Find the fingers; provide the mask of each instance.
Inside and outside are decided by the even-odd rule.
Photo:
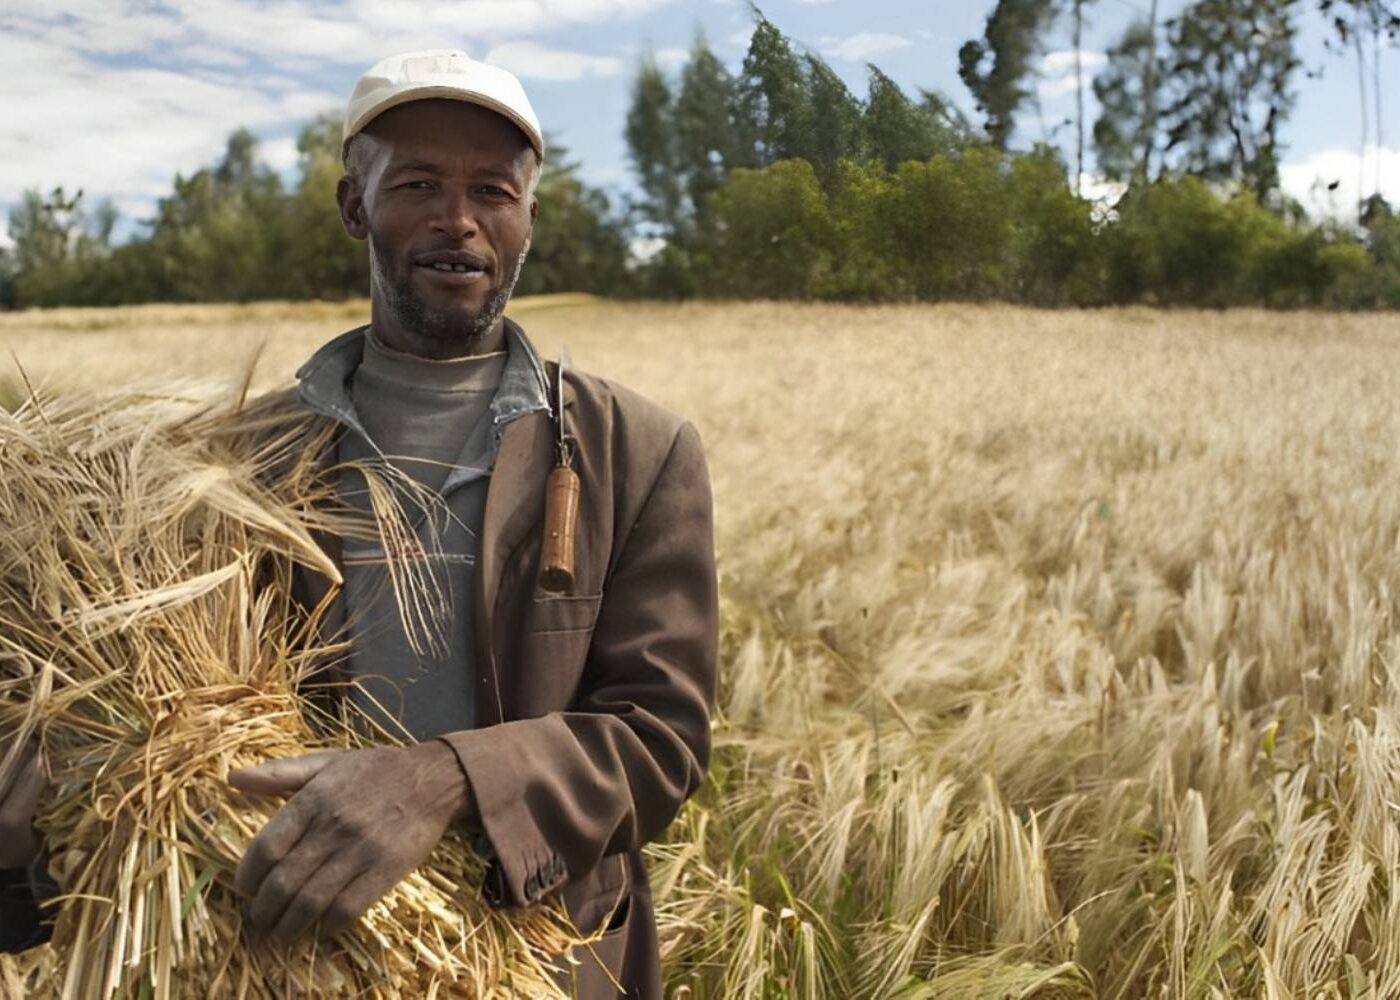
[[[350,883],[356,879],[361,870],[349,854],[330,855],[304,883],[299,890],[285,905],[271,932],[276,937],[288,942],[301,934],[323,917]]]
[[[267,933],[277,926],[289,906],[302,893],[329,856],[322,846],[310,843],[313,838],[304,838],[303,842],[276,863],[263,879],[248,909],[247,918],[252,927],[259,932]]]
[[[308,828],[313,811],[307,800],[294,796],[273,817],[254,838],[244,853],[235,873],[234,883],[236,891],[249,898],[256,898],[265,879],[275,866],[293,850]],[[286,887],[293,892],[299,885]]]
[[[381,876],[372,870],[368,870],[343,887],[336,897],[325,909],[318,930],[318,937],[328,939],[351,928],[359,918],[393,886],[393,881],[386,884]]]
[[[296,792],[333,760],[345,751],[327,750],[301,756],[271,760],[250,767],[231,770],[228,775],[228,783],[235,788],[249,794],[276,796],[285,796]]]

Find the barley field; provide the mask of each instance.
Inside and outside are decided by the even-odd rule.
[[[550,357],[566,342],[578,367],[621,380],[693,419],[705,440],[715,492],[723,609],[722,686],[711,782],[651,853],[671,996],[691,998],[1400,997],[1400,316],[1123,311],[1054,313],[972,306],[845,308],[783,304],[621,305],[569,297],[519,302],[513,313]],[[0,315],[0,340],[34,382],[74,388],[112,382],[231,379],[262,344],[255,384],[281,384],[319,343],[367,315],[363,302],[339,306],[170,307]]]

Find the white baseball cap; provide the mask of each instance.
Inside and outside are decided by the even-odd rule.
[[[395,106],[415,100],[435,98],[458,100],[479,105],[506,117],[521,129],[543,161],[545,148],[538,120],[519,80],[506,69],[474,60],[461,50],[440,49],[411,52],[391,56],[374,65],[357,81],[349,102],[343,128],[342,159],[348,141],[381,113]]]

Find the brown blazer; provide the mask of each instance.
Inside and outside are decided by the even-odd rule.
[[[543,411],[507,423],[486,498],[477,581],[478,728],[445,735],[472,786],[485,835],[495,851],[482,892],[493,906],[519,908],[559,892],[580,931],[593,932],[611,912],[613,924],[600,942],[582,952],[571,989],[579,998],[616,998],[615,977],[628,997],[661,997],[657,932],[641,847],[659,835],[703,781],[710,753],[710,710],[715,696],[718,620],[711,491],[700,438],[693,425],[621,385],[577,371],[565,371],[567,429],[579,440],[574,467],[581,481],[574,589],[561,596],[537,586],[546,477],[556,464],[555,424]],[[305,597],[314,603],[329,590],[329,580],[306,573]],[[344,617],[333,600],[326,625],[333,631]],[[338,545],[327,539],[328,554],[338,561]]]

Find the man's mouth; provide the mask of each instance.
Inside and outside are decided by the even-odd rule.
[[[481,272],[485,269],[464,264],[433,263],[429,265],[423,265],[430,267],[434,270],[451,273],[464,273]]]
[[[414,261],[415,265],[441,274],[459,275],[470,278],[478,277],[485,274],[489,269],[485,260],[477,255],[466,251],[438,251],[418,256]]]

